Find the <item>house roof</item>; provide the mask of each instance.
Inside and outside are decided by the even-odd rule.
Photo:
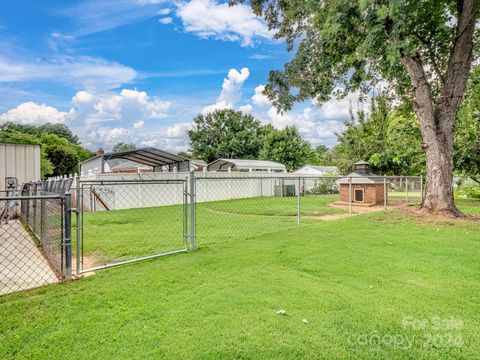
[[[369,163],[363,160],[357,162],[353,165],[370,165]]]
[[[192,159],[189,161],[193,164],[202,165],[202,166],[206,166],[208,165],[204,160],[196,159]]]
[[[295,173],[297,173],[306,168],[311,168],[320,172],[339,172],[338,167],[334,166],[323,166],[313,165],[307,164],[296,170]]]
[[[286,169],[284,165],[276,162],[263,160],[256,160],[234,159],[217,159],[208,165],[208,171],[215,171],[222,170],[226,171],[230,167],[235,170],[272,170],[283,171]]]
[[[97,158],[103,157],[103,161],[107,161],[115,159],[120,159],[127,160],[146,165],[154,167],[159,167],[167,165],[174,165],[180,167],[181,164],[185,164],[187,170],[189,166],[189,159],[161,150],[151,147],[149,147],[122,152],[112,153],[108,153],[96,156],[83,162],[82,164]]]
[[[113,160],[109,160],[107,161],[110,167],[110,170],[116,170],[132,168],[143,168],[148,167],[148,165],[142,164],[128,160],[114,159]]]
[[[348,184],[349,182],[350,177],[351,179],[351,183],[354,184],[369,184],[384,183],[384,177],[371,173],[359,173],[353,172],[337,180],[336,181],[337,184]],[[386,182],[389,183],[389,181],[387,178]]]

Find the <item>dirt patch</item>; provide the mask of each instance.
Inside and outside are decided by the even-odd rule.
[[[99,265],[100,261],[98,256],[92,255],[84,255],[83,260],[83,269],[88,269]],[[72,274],[77,276],[76,271],[77,267],[76,266],[77,261],[76,256],[72,256]]]
[[[352,215],[348,214],[332,214],[324,215],[316,217],[311,217],[313,218],[324,221],[331,221],[339,219],[347,218],[352,216],[359,215],[354,213]]]
[[[417,208],[410,207],[406,207],[401,209],[401,213],[415,221],[415,222],[423,224],[447,226],[452,226],[461,223],[474,223],[480,221],[480,216],[467,215],[466,217],[458,217],[458,218],[432,214],[427,214],[419,212]]]
[[[381,211],[385,210],[383,205],[371,206],[356,206],[352,205],[352,214],[361,214]],[[387,206],[387,210],[393,209],[406,208],[409,206],[405,203],[403,202],[399,203],[396,202],[392,203],[388,203]],[[350,209],[348,205],[338,204],[332,203],[334,204],[329,204],[329,207],[342,209],[346,210]]]

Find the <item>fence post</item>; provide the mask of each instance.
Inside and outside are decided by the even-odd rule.
[[[298,195],[297,196],[297,226],[300,226],[301,216],[301,200],[300,191],[301,179],[302,178],[298,177],[297,190]]]
[[[66,278],[67,280],[71,279],[72,273],[72,264],[71,233],[71,194],[67,192],[64,196],[64,212],[65,222],[64,220],[65,232],[64,242],[65,248],[65,256]]]
[[[352,213],[352,177],[349,177],[349,198],[348,196],[349,202],[349,215],[353,214]]]
[[[423,180],[423,175],[421,175],[420,178],[421,195],[421,204],[423,204],[424,195]]]
[[[195,250],[197,246],[196,243],[196,218],[195,214],[196,200],[195,193],[196,189],[195,182],[195,174],[192,170],[192,172],[190,172],[190,250]]]
[[[184,182],[183,207],[183,245],[186,251],[187,250],[188,250],[188,200],[188,182],[186,181]]]
[[[406,196],[406,203],[408,206],[408,188],[409,184],[408,182],[408,178],[407,176],[405,180]]]
[[[82,233],[81,215],[81,211],[83,211],[83,194],[81,194],[80,183],[80,178],[76,176],[75,180],[76,184],[76,275],[79,276],[81,269],[81,241],[84,241],[81,237]]]
[[[384,208],[386,211],[387,207],[387,187],[386,176],[385,174],[383,178],[384,186]]]

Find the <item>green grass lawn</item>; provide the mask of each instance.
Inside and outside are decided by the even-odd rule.
[[[183,206],[179,205],[110,211],[84,212],[84,254],[90,257],[90,262],[97,264],[108,263],[131,259],[136,257],[152,255],[164,251],[183,248]],[[296,228],[298,223],[297,214],[298,199],[294,197],[258,197],[243,199],[201,203],[197,204],[198,234],[199,241],[213,243],[222,241],[226,238],[244,238],[266,233]],[[332,208],[327,205],[337,200],[338,195],[323,195],[301,197],[301,214],[304,218],[301,224],[309,224],[317,217],[329,214],[346,213],[345,210]]]
[[[55,358],[84,359],[145,359],[154,358],[209,359],[350,358],[373,359],[477,359],[480,351],[480,223],[472,221],[420,221],[398,209],[327,222],[313,221],[299,228],[283,227],[277,217],[244,215],[236,222],[217,203],[209,213],[207,204],[198,204],[199,251],[175,255],[103,271],[81,280],[0,297],[0,358],[36,359]],[[215,237],[208,237],[206,221],[214,217],[220,225],[231,224],[221,236],[216,228],[211,230]],[[461,320],[461,329],[440,330],[435,327],[438,320]],[[249,229],[260,230],[265,219],[276,222],[277,230],[255,234]],[[480,202],[459,201],[462,210],[479,213]],[[406,319],[427,320],[423,329],[403,326]],[[411,341],[411,347],[389,341],[394,337],[398,340]],[[115,225],[98,221],[99,232]],[[285,310],[287,315],[276,315],[279,309]],[[364,339],[372,340],[374,344],[366,345]]]

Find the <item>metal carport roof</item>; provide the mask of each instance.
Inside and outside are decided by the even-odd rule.
[[[178,171],[189,171],[189,159],[161,150],[152,147],[144,148],[114,153],[108,153],[96,156],[95,158],[102,157],[104,162],[108,160],[119,159],[129,160],[134,162],[151,166],[155,169],[158,169],[166,165],[171,172],[175,166]],[[88,161],[94,159],[94,158],[87,160]]]

